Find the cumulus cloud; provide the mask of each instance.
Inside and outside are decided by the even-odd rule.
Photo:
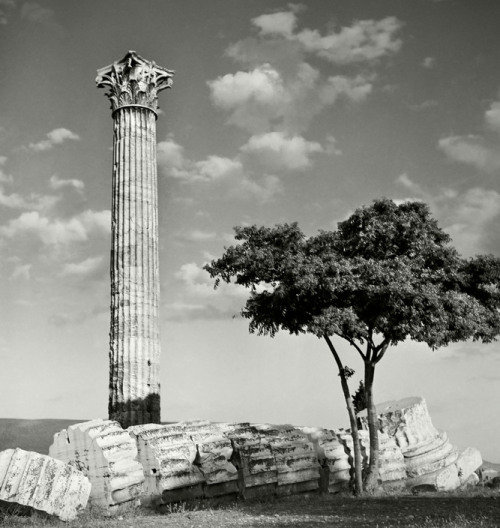
[[[299,6],[290,5],[288,10],[262,15],[251,20],[258,32],[256,36],[239,41],[228,47],[226,54],[249,69],[226,74],[208,82],[213,104],[228,113],[228,122],[254,134],[278,130],[293,133],[305,131],[314,117],[341,97],[353,103],[363,102],[373,90],[375,75],[369,68],[380,59],[400,51],[401,41],[395,37],[402,24],[392,16],[381,20],[370,20],[358,21],[337,31],[333,28],[324,35],[315,29],[297,30]],[[347,75],[337,75],[326,78],[318,69],[308,62],[309,56],[338,64],[361,65],[364,71]]]
[[[318,70],[307,63],[301,62],[285,76],[268,63],[257,66],[252,71],[239,71],[234,74],[227,74],[209,82],[213,104],[229,112],[228,122],[253,133],[257,133],[277,129],[293,132],[307,129],[312,119],[326,107],[334,104],[340,96],[354,103],[363,102],[372,90],[373,75],[358,75],[351,77],[340,75],[322,79]]]
[[[500,101],[496,101],[491,104],[489,109],[485,113],[485,120],[488,126],[493,130],[500,133]]]
[[[429,69],[433,68],[435,64],[435,58],[433,57],[425,57],[422,62],[422,67]]]
[[[294,11],[288,11],[286,12],[278,12],[271,14],[267,14],[261,15],[252,19],[253,25],[260,29],[260,35],[278,35],[290,38],[292,37],[297,24],[297,17]]]
[[[55,145],[59,145],[69,140],[80,140],[80,137],[75,133],[65,128],[57,128],[46,134],[46,138],[36,143],[30,143],[28,146],[29,149],[33,151],[38,152],[46,151],[52,149]]]
[[[52,175],[49,182],[52,189],[57,190],[65,188],[73,188],[81,193],[85,187],[84,183],[80,180],[76,179],[61,179],[56,175]]]
[[[104,260],[102,256],[96,257],[90,257],[80,262],[73,262],[67,263],[63,266],[62,273],[63,276],[74,276],[78,277],[85,278],[99,271],[103,264]]]
[[[441,138],[438,143],[438,148],[442,150],[450,160],[470,165],[482,171],[489,172],[494,172],[500,169],[500,154],[498,150],[498,134],[485,134],[480,135],[474,134],[452,136]],[[500,133],[500,101],[493,101],[484,114],[484,123],[486,128],[490,131]]]
[[[367,77],[363,75],[358,75],[355,77],[349,77],[338,75],[329,77],[326,83],[321,89],[321,100],[327,105],[333,104],[339,96],[344,96],[353,102],[363,102],[372,91],[373,87],[372,81],[374,80],[374,76]]]
[[[178,321],[189,320],[193,318],[200,319],[229,319],[240,311],[248,294],[248,290],[240,286],[222,284],[214,291],[214,282],[206,271],[198,263],[190,262],[182,265],[175,275],[182,288],[182,301],[166,304],[167,319]]]
[[[14,0],[0,0],[0,25],[6,25],[8,22],[10,8],[14,7],[15,3]]]
[[[497,227],[500,216],[500,195],[496,190],[474,187],[461,192],[451,188],[446,188],[430,191],[411,179],[405,172],[397,178],[396,182],[409,191],[411,195],[395,201],[399,202],[420,200],[428,203],[443,229],[451,235],[454,245],[462,255],[469,256],[494,251],[500,242],[500,236]]]
[[[253,25],[258,28],[260,37],[281,37],[289,41],[299,43],[303,52],[310,53],[336,64],[347,64],[361,62],[369,62],[397,52],[401,47],[402,43],[400,39],[396,38],[396,33],[401,29],[402,25],[400,21],[394,17],[387,17],[381,20],[366,20],[356,21],[350,26],[343,27],[338,30],[333,26],[323,35],[316,29],[304,29],[300,31],[296,31],[298,23],[297,13],[299,10],[290,5],[291,10],[262,15],[252,19]]]
[[[270,132],[268,133],[251,136],[247,143],[241,147],[241,151],[255,157],[259,162],[272,169],[277,170],[303,170],[310,167],[312,163],[310,158],[312,154],[324,151],[323,147],[317,142],[308,141],[301,136],[287,136],[282,132]]]
[[[164,155],[158,159],[158,165],[161,171],[165,176],[179,180],[186,184],[219,185],[219,191],[223,185],[223,193],[232,198],[242,200],[255,199],[262,203],[269,201],[283,189],[276,175],[262,174],[256,174],[246,166],[239,155],[231,158],[214,155],[209,155],[206,159],[195,161],[185,156],[183,147],[174,141],[173,137],[169,137],[166,141],[162,142],[162,151]],[[171,158],[168,153],[172,153]]]
[[[184,151],[183,147],[175,141],[172,135],[168,135],[165,141],[159,142],[157,146],[157,163],[165,175],[176,177],[182,177],[182,169],[185,164]]]
[[[32,265],[30,264],[20,264],[15,267],[11,276],[11,280],[16,280],[20,279],[29,280],[30,278],[30,273]]]
[[[318,30],[305,29],[295,34],[293,38],[299,41],[307,52],[316,54],[318,56],[336,64],[346,64],[360,62],[370,62],[391,54],[398,52],[402,44],[400,39],[395,38],[395,34],[399,31],[402,25],[400,21],[394,17],[388,17],[381,20],[366,20],[358,21],[348,27],[343,27],[337,33],[334,29],[322,36]]]
[[[452,136],[441,138],[438,143],[438,147],[443,151],[450,160],[471,165],[481,170],[488,171],[494,171],[500,168],[500,154],[495,150],[486,146],[483,137],[475,135],[467,135],[465,136]]]
[[[26,197],[16,193],[7,194],[4,189],[0,184],[0,205],[13,209],[26,209],[38,211],[46,211],[51,209],[60,199],[60,197],[52,195],[41,195],[34,193],[32,193]],[[12,177],[6,179],[6,182],[12,183]],[[0,183],[2,180],[0,177]]]
[[[282,77],[279,72],[268,64],[263,64],[250,71],[239,71],[234,74],[227,74],[208,82],[213,103],[217,106],[232,113],[227,122],[252,131],[259,131],[269,129],[270,122],[283,117],[289,96],[285,89]]]
[[[201,179],[207,181],[223,179],[228,177],[241,175],[243,168],[242,163],[237,159],[233,159],[212,155],[206,159],[195,163],[193,172],[195,179]]]
[[[493,238],[499,238],[496,227],[500,218],[500,194],[494,190],[487,190],[479,187],[470,189],[462,195],[450,215],[450,223],[446,228],[456,244],[466,256],[491,251],[490,243]]]
[[[212,231],[210,232],[208,231],[196,230],[197,229],[178,234],[176,238],[183,241],[196,242],[211,240],[216,239],[216,233]]]
[[[24,234],[34,236],[41,240],[44,245],[51,246],[62,245],[74,242],[80,242],[87,241],[92,233],[100,234],[110,232],[110,211],[97,211],[88,210],[69,219],[54,218],[53,219],[43,215],[36,211],[23,212],[18,218],[10,220],[5,226],[0,227],[0,234],[8,238],[13,238]]]

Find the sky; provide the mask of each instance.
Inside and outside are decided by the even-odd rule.
[[[345,428],[348,422],[336,367],[325,343],[314,337],[279,334],[274,339],[248,334],[248,322],[237,316],[249,292],[228,284],[216,290],[203,266],[234,243],[234,225],[271,225],[296,221],[308,236],[333,228],[356,209],[384,196],[397,201],[422,199],[464,257],[490,253],[500,257],[500,1],[491,0],[312,0],[300,3],[271,0],[86,0],[0,0],[0,418],[107,418],[110,285],[109,281],[112,121],[108,100],[95,85],[96,70],[122,58],[130,50],[175,72],[173,88],[159,93],[160,114],[157,120],[161,298],[161,376],[162,420],[171,421],[196,419],[262,422]],[[374,391],[377,402],[413,396],[425,396],[435,427],[446,431],[454,445],[478,447],[487,461],[500,462],[498,406],[500,399],[500,345],[465,342],[432,352],[424,345],[407,342],[389,351],[377,368]],[[343,361],[356,371],[351,388],[356,389],[363,371],[361,360],[349,346],[338,342]]]

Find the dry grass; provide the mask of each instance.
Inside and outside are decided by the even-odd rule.
[[[81,528],[142,528],[171,527],[181,528],[276,527],[281,528],[288,527],[313,528],[332,526],[347,528],[387,528],[391,527],[422,528],[500,528],[500,495],[498,491],[478,488],[458,493],[423,494],[416,497],[410,494],[363,498],[336,495],[330,496],[311,494],[259,501],[241,501],[225,504],[209,501],[174,504],[162,507],[161,512],[143,509],[110,518],[88,509],[73,522],[65,523],[36,511],[30,518],[17,515],[0,516],[0,525],[10,528],[31,526]]]

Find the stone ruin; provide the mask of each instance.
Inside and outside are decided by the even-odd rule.
[[[12,449],[0,453],[0,500],[27,506],[59,516],[63,520],[70,520],[88,504],[110,516],[141,505],[155,507],[175,502],[217,497],[248,498],[289,495],[304,492],[336,493],[349,490],[354,476],[352,438],[349,431],[287,425],[214,423],[206,421],[138,425],[123,429],[116,421],[100,419],[73,425],[56,434],[48,456]],[[476,471],[483,465],[478,449],[468,448],[461,452],[450,443],[446,434],[434,428],[424,398],[408,398],[378,405],[380,436],[379,484],[385,490],[421,489],[441,491],[452,490],[480,482]],[[361,415],[360,438],[364,467],[369,463],[369,440],[365,416]]]
[[[391,401],[382,403],[376,406],[379,422],[379,431],[394,439],[403,456],[406,469],[406,486],[412,488],[425,488],[437,490],[453,490],[467,483],[476,484],[480,481],[475,471],[482,465],[482,459],[478,449],[468,448],[464,452],[459,452],[458,448],[451,444],[446,433],[438,431],[432,423],[424,398],[411,397],[398,401]],[[368,428],[365,410],[359,417],[364,428]]]
[[[57,516],[64,521],[69,521],[75,518],[79,512],[86,507],[91,489],[91,484],[88,478],[81,472],[72,466],[52,457],[18,449],[8,449],[0,452],[0,503],[6,506],[15,504]]]

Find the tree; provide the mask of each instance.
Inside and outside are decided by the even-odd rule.
[[[228,248],[220,259],[204,267],[216,281],[235,282],[250,288],[250,295],[241,314],[249,320],[249,331],[272,336],[281,329],[295,334],[310,333],[325,339],[337,363],[354,437],[357,433],[352,402],[347,385],[347,374],[331,338],[337,336],[343,338],[362,359],[370,441],[370,463],[363,486],[370,491],[376,487],[378,472],[378,424],[373,393],[376,366],[390,347],[409,339],[425,343],[433,349],[470,338],[487,342],[494,340],[500,332],[500,260],[490,255],[464,260],[450,244],[450,238],[431,216],[428,206],[419,202],[410,202],[397,205],[386,198],[357,210],[333,232],[321,231],[317,236],[306,238],[295,223],[281,225],[271,228],[252,226],[235,229],[237,238],[242,244]]]

